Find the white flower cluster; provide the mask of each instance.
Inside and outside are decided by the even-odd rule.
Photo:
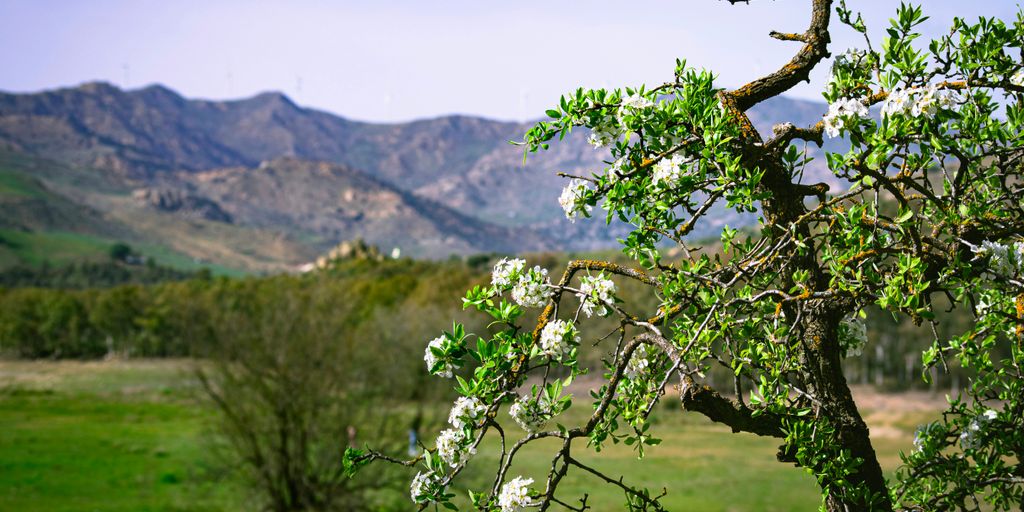
[[[516,422],[525,430],[532,433],[542,429],[552,414],[551,406],[543,399],[534,400],[529,396],[523,396],[510,406],[509,413]]]
[[[585,180],[574,178],[564,188],[559,198],[559,202],[567,218],[574,223],[576,218],[582,215],[589,215],[592,210],[592,206],[587,204],[584,200],[585,195],[591,190],[589,183]]]
[[[440,432],[435,443],[437,456],[452,468],[456,468],[467,461],[476,451],[472,444],[472,429],[478,426],[478,421],[486,412],[486,406],[474,397],[458,397],[449,415],[449,421],[455,428],[447,429]],[[417,498],[427,493],[437,495],[445,490],[442,486],[443,476],[437,469],[418,473],[411,483],[410,492],[413,502],[422,503],[432,501],[429,497]],[[470,428],[468,435],[466,427]]]
[[[617,112],[617,116],[620,121],[627,115],[639,113],[641,111],[654,105],[651,101],[637,94],[633,94],[623,99]]]
[[[438,455],[453,468],[464,462],[469,456],[474,454],[476,450],[468,445],[469,438],[467,438],[464,430],[458,429],[446,429],[440,433],[436,441],[436,447]]]
[[[521,259],[512,259],[502,258],[495,266],[492,272],[492,285],[497,288],[502,289],[507,289],[511,287],[522,273],[525,265],[525,260]]]
[[[830,71],[830,76],[828,82],[829,86],[837,82],[837,76],[842,69],[848,69],[861,68],[867,65],[866,57],[868,52],[862,50],[854,49],[849,49],[844,52],[837,55],[833,61]]]
[[[511,296],[515,302],[524,307],[543,307],[551,294],[551,286],[550,281],[547,276],[548,271],[536,265],[534,268],[521,273],[512,290]]]
[[[507,483],[502,487],[498,497],[498,506],[502,512],[519,512],[532,505],[529,496],[530,491],[529,486],[534,483],[534,479],[525,479],[519,476]]]
[[[963,101],[960,95],[955,91],[933,85],[926,88],[896,89],[890,92],[883,104],[881,110],[881,114],[883,118],[895,116],[932,117],[940,110],[950,109]]]
[[[995,410],[989,409],[971,421],[968,427],[960,434],[960,442],[962,447],[966,449],[974,449],[980,447],[980,433],[987,425],[997,418],[998,414]]]
[[[417,473],[412,482],[410,488],[410,494],[411,498],[414,503],[422,503],[429,502],[431,499],[422,496],[429,493],[437,493],[437,491],[444,491],[441,488],[441,476],[431,471],[425,472],[421,472]]]
[[[588,138],[588,143],[597,148],[607,147],[613,144],[620,136],[620,132],[617,126],[609,123],[606,123],[593,127],[591,133]]]
[[[616,284],[602,273],[595,277],[589,276],[585,276],[580,278],[579,292],[577,296],[581,301],[583,312],[589,317],[596,313],[599,317],[608,314],[608,310],[606,303],[612,302],[616,291]]]
[[[994,298],[982,292],[982,295],[979,296],[976,302],[975,309],[978,316],[983,316],[987,314],[992,309],[995,304]]]
[[[487,408],[480,400],[475,397],[467,397],[463,396],[458,398],[451,409],[449,417],[449,422],[457,429],[463,429],[467,426],[475,428],[486,412]]]
[[[437,356],[434,354],[432,349],[441,349],[445,340],[445,336],[439,336],[428,343],[424,356],[428,372],[430,372],[439,360]],[[451,361],[446,361],[435,374],[442,377],[449,378],[453,377],[453,371],[455,367]]]
[[[1015,74],[1011,76],[1010,81],[1011,84],[1020,87],[1024,87],[1024,70],[1018,70]]]
[[[926,89],[916,101],[911,110],[911,114],[916,117],[924,116],[927,117],[932,117],[941,109],[950,109],[956,104],[962,101],[956,92],[948,89],[941,89],[933,85]]]
[[[626,171],[625,167],[627,160],[625,157],[621,157],[613,162],[612,166],[608,169],[607,176],[609,182],[614,183],[618,182],[624,175]]]
[[[1002,277],[1010,277],[1020,273],[1024,273],[1024,242],[1016,242],[1012,246],[990,241],[983,241],[981,245],[971,247],[976,259],[987,259],[989,268],[994,275]]]
[[[842,321],[843,332],[839,342],[848,356],[859,356],[867,342],[867,326],[864,320],[855,316],[849,316]]]
[[[588,138],[588,143],[598,149],[610,146],[616,142],[624,133],[622,126],[623,119],[628,115],[635,115],[650,107],[655,106],[653,102],[641,96],[635,94],[623,98],[614,116],[607,116],[590,128],[591,132]]]
[[[654,354],[647,344],[640,344],[635,348],[633,353],[624,370],[624,374],[628,379],[633,380],[643,377],[651,368],[651,359]]]
[[[551,286],[547,270],[535,265],[532,269],[527,269],[523,259],[510,259],[504,258],[497,262],[492,271],[492,284],[500,293],[511,288],[513,301],[524,307],[543,307],[551,293]]]
[[[837,68],[846,67],[854,67],[863,65],[867,55],[867,51],[851,48],[836,56],[833,62],[832,68],[833,74]]]
[[[541,332],[539,342],[543,354],[556,359],[561,359],[569,354],[573,346],[580,342],[580,338],[573,323],[563,320],[557,319],[547,323]]]
[[[928,431],[929,426],[925,425],[921,425],[916,429],[913,441],[914,449],[919,452],[923,451],[925,444],[925,437]]]
[[[868,107],[859,100],[855,98],[845,98],[837,101],[829,106],[829,111],[824,117],[824,131],[830,137],[837,137],[843,128],[854,126],[862,119],[867,119],[869,115]]]
[[[890,117],[896,115],[909,115],[914,105],[913,90],[895,89],[889,93],[882,105],[881,114],[883,118]]]
[[[669,159],[662,159],[654,166],[653,177],[652,181],[655,186],[662,186],[666,188],[670,188],[678,184],[683,174],[681,168],[685,161],[682,155],[675,154]]]

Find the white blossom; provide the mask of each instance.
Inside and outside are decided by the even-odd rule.
[[[925,435],[927,434],[928,428],[927,426],[921,426],[916,429],[913,441],[914,449],[919,452],[923,450],[925,443]]]
[[[1018,70],[1010,79],[1010,84],[1020,87],[1024,87],[1024,70]]]
[[[622,99],[617,115],[618,119],[620,120],[627,115],[637,113],[637,112],[655,105],[651,101],[637,94],[634,94]]]
[[[519,476],[503,485],[498,497],[498,506],[502,512],[519,512],[532,505],[529,496],[530,490],[528,486],[534,483],[534,479],[525,479]]]
[[[678,184],[682,175],[681,166],[685,163],[685,159],[680,155],[676,154],[669,159],[662,159],[654,166],[652,182],[656,186],[662,185],[668,189]]]
[[[543,307],[551,294],[551,287],[549,279],[547,277],[548,271],[536,265],[534,268],[522,273],[512,290],[512,298],[515,302],[524,307]]]
[[[606,304],[608,302],[612,302],[616,291],[616,284],[611,280],[606,278],[603,272],[595,277],[587,276],[581,277],[580,281],[579,292],[577,296],[581,301],[583,312],[589,317],[596,313],[599,317],[607,314],[608,310]]]
[[[1006,277],[1012,276],[1021,270],[1021,263],[1024,263],[1024,245],[1020,242],[1015,243],[1011,251],[1010,246],[996,242],[986,240],[979,246],[972,246],[972,250],[975,254],[975,260],[984,259],[988,260],[988,269],[997,276]]]
[[[960,439],[961,446],[966,449],[974,449],[980,447],[980,436],[981,432],[989,423],[997,418],[998,414],[995,410],[988,409],[971,421],[971,423],[961,432]]]
[[[844,52],[837,55],[833,61],[830,71],[829,84],[833,83],[837,81],[837,77],[839,69],[860,67],[866,63],[865,59],[867,52],[862,50],[854,49],[849,49]]]
[[[528,396],[523,396],[510,406],[509,413],[512,417],[522,428],[528,432],[536,432],[542,429],[551,416],[551,406],[544,400],[535,400]]]
[[[458,398],[455,402],[450,412],[449,421],[456,429],[462,429],[467,426],[475,427],[480,419],[482,419],[486,412],[487,408],[480,400],[474,397],[463,397]]]
[[[428,498],[417,499],[427,493],[432,491],[432,488],[438,487],[441,482],[440,476],[433,472],[418,472],[411,483],[410,490],[410,497],[414,503],[423,503],[432,501]]]
[[[833,62],[833,70],[837,67],[847,67],[860,65],[867,55],[867,51],[854,48],[851,48],[836,56]]]
[[[927,117],[932,117],[940,110],[952,108],[957,103],[961,101],[958,94],[951,90],[932,85],[925,90],[915,102],[911,110],[911,114],[916,117],[924,116]]]
[[[982,316],[986,315],[990,311],[994,305],[990,297],[984,296],[980,296],[977,301],[975,308],[977,315]]]
[[[441,349],[445,340],[444,336],[439,336],[429,342],[425,352],[424,359],[429,373],[438,361],[438,357],[434,354],[432,349]],[[446,361],[435,374],[447,378],[452,378],[454,367],[450,361]]]
[[[607,147],[614,143],[620,136],[620,131],[618,127],[610,122],[607,122],[593,127],[588,138],[588,143],[597,148]]]
[[[624,370],[624,375],[629,379],[634,380],[642,377],[651,369],[651,359],[654,354],[646,344],[640,344],[634,350]]]
[[[583,199],[585,195],[590,189],[589,183],[585,180],[575,178],[570,181],[563,190],[559,198],[559,202],[564,211],[566,216],[570,221],[575,222],[575,219],[581,215],[589,215],[593,207],[585,203]]]
[[[492,285],[501,289],[506,289],[512,286],[522,271],[525,265],[525,260],[521,259],[512,259],[502,258],[494,267],[492,274]]]
[[[465,461],[468,455],[475,454],[475,449],[467,445],[467,438],[464,431],[460,429],[446,429],[440,433],[436,441],[437,452],[441,459],[454,468]]]
[[[578,344],[580,340],[575,327],[572,323],[564,320],[557,319],[548,323],[541,332],[539,342],[543,354],[558,359],[568,355],[572,348],[573,344]]]
[[[910,114],[914,104],[913,98],[914,90],[895,89],[889,93],[881,108],[881,113],[882,117],[890,117],[894,115],[906,115]]]
[[[837,101],[829,106],[829,111],[824,117],[824,130],[829,137],[837,137],[842,129],[858,123],[860,119],[867,119],[869,115],[868,107],[859,100],[855,98],[845,98]]]
[[[622,178],[626,171],[625,168],[627,161],[626,157],[621,157],[613,162],[607,173],[608,182],[614,183],[618,182]]]

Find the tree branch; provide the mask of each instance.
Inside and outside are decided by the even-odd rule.
[[[788,40],[804,41],[805,45],[800,50],[785,66],[771,74],[751,82],[734,91],[726,93],[731,99],[735,108],[743,112],[760,102],[785,92],[801,81],[808,81],[810,70],[829,54],[827,47],[830,41],[828,30],[832,0],[813,0],[811,23],[807,31],[802,35],[773,33],[772,37]]]
[[[743,431],[762,436],[784,438],[781,422],[778,417],[765,413],[754,417],[754,410],[750,409],[738,402],[727,399],[709,387],[697,385],[691,378],[685,375],[682,379],[682,388],[680,394],[680,400],[685,410],[699,412],[715,422],[724,424],[730,427],[734,433]]]

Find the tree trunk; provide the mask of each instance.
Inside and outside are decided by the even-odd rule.
[[[819,413],[823,416],[836,428],[839,444],[862,462],[855,473],[849,476],[849,486],[865,484],[872,494],[880,498],[873,506],[867,503],[855,502],[843,496],[830,496],[826,502],[826,508],[829,512],[863,510],[891,511],[892,507],[883,473],[870,440],[869,430],[859,413],[842,370],[838,337],[838,328],[842,313],[825,311],[809,315],[804,325],[805,367],[810,378],[809,390],[821,404]]]

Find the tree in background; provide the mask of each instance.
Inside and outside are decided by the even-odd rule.
[[[109,252],[109,256],[112,261],[125,262],[132,257],[136,255],[133,250],[129,245],[122,242],[118,242],[110,246]]]
[[[502,260],[494,269],[491,285],[470,290],[464,304],[493,318],[492,328],[471,336],[460,326],[429,342],[424,358],[431,373],[454,380],[459,397],[451,411],[450,422],[427,455],[404,463],[419,466],[409,493],[421,509],[436,504],[454,508],[448,488],[488,434],[502,438],[492,487],[471,491],[474,507],[505,512],[556,506],[575,511],[588,508],[587,497],[559,495],[559,484],[569,471],[581,471],[622,490],[630,510],[661,510],[660,495],[584,464],[573,454],[581,441],[597,449],[609,441],[630,443],[640,454],[656,443],[649,416],[671,382],[678,383],[680,406],[740,432],[779,439],[778,460],[804,468],[818,479],[824,510],[978,510],[984,507],[1005,510],[1024,505],[1024,207],[1021,175],[1024,113],[1024,13],[1010,24],[997,20],[955,21],[949,35],[922,45],[914,28],[925,19],[920,8],[901,6],[877,48],[858,14],[830,0],[812,0],[810,28],[800,33],[770,33],[774,38],[800,45],[793,59],[777,71],[731,91],[715,86],[713,74],[677,63],[673,80],[652,88],[576,90],[525,135],[526,150],[535,153],[578,128],[588,128],[592,144],[611,152],[605,169],[572,178],[559,200],[570,220],[589,217],[599,202],[608,215],[633,224],[623,250],[643,269],[590,260],[572,261],[558,280],[520,259]],[[955,360],[971,373],[965,396],[954,398],[941,421],[922,427],[895,481],[887,482],[840,364],[865,344],[864,309],[872,306],[932,327],[936,338],[923,355],[925,369]],[[777,125],[766,140],[753,127],[747,113],[752,106],[790,90],[830,55],[829,23],[834,8],[839,22],[864,35],[864,47],[837,54],[823,95],[831,106],[815,126]],[[593,412],[582,425],[562,425],[557,417],[573,400],[563,388],[581,373],[579,325],[592,317],[616,317],[619,328],[596,342],[606,350],[604,382],[593,394]],[[717,206],[760,215],[758,229],[749,234],[724,227],[718,254],[700,250],[684,237]],[[847,152],[826,154],[828,169],[849,188],[804,183],[805,143],[822,144],[823,137],[842,137],[850,143]],[[559,442],[546,475],[537,479],[516,476],[516,457],[523,446],[544,439]],[[661,301],[656,311],[638,311],[616,299],[621,280],[643,282]],[[976,319],[953,336],[938,336],[936,310],[963,307]],[[704,377],[716,366],[734,374],[730,389],[714,389]],[[684,256],[675,262],[661,258],[663,243],[675,244]],[[349,451],[349,461],[357,466],[386,456]],[[528,432],[510,440],[509,418]]]
[[[226,445],[227,460],[240,469],[262,504],[276,512],[350,510],[370,509],[380,505],[381,492],[402,485],[389,467],[351,480],[342,454],[352,446],[368,442],[404,451],[406,416],[394,405],[401,390],[378,375],[369,375],[367,370],[386,363],[380,356],[380,350],[365,339],[339,335],[347,329],[342,325],[356,306],[323,288],[287,289],[274,293],[268,285],[232,297],[233,302],[216,320],[208,359],[196,365],[203,393],[218,414],[213,428]]]

